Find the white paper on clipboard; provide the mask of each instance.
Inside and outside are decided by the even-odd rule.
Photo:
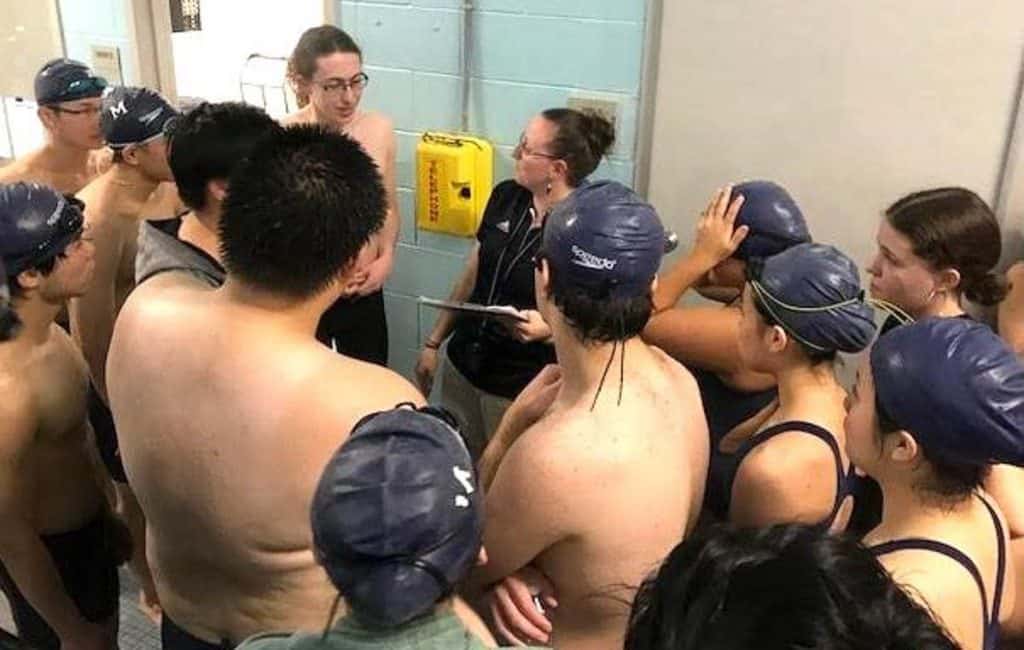
[[[419,303],[433,308],[449,310],[478,316],[525,322],[529,319],[523,315],[515,307],[498,305],[488,306],[475,303],[446,301],[420,296],[418,300]]]

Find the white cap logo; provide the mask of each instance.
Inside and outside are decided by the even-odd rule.
[[[115,119],[126,114],[127,114],[127,108],[125,105],[124,100],[120,100],[118,104],[110,107],[109,111],[111,115]]]
[[[457,466],[452,467],[454,478],[461,484],[467,495],[458,495],[455,497],[454,506],[461,508],[467,508],[471,505],[467,496],[473,494],[475,490],[472,481],[472,473]]]
[[[609,271],[614,269],[618,261],[616,260],[600,257],[583,249],[576,245],[572,245],[571,250],[574,256],[572,263],[576,265],[591,269],[602,271]]]

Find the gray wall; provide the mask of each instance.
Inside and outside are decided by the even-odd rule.
[[[815,238],[841,247],[865,267],[874,249],[874,232],[880,212],[899,196],[915,189],[942,184],[964,185],[994,203],[1016,104],[1024,41],[1024,1],[988,0],[982,3],[947,0],[830,0],[824,3],[795,0],[664,0],[648,195],[684,239],[691,237],[694,220],[714,187],[732,179],[772,178],[789,187],[808,215]],[[1024,172],[1014,167],[1007,175],[1008,225],[1017,229],[1024,211]],[[1015,248],[1012,255],[1020,259],[1024,250]]]

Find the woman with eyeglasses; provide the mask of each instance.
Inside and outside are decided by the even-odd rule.
[[[397,199],[396,178],[397,141],[391,119],[380,113],[360,110],[359,105],[370,77],[363,71],[362,50],[348,34],[335,26],[325,25],[305,30],[288,61],[288,76],[302,108],[284,119],[283,124],[316,124],[342,133],[359,142],[376,163],[381,174],[387,196],[388,212],[384,226],[373,242],[373,260],[365,267],[365,278],[358,297],[340,299],[322,316],[317,333],[317,338],[340,353],[380,365],[386,365],[388,346],[387,329],[382,287],[392,271],[400,221]]]
[[[564,199],[595,170],[615,140],[612,124],[599,115],[562,108],[545,110],[530,120],[513,152],[516,176],[497,185],[492,192],[467,263],[451,292],[450,300],[492,305],[509,305],[519,310],[526,320],[519,322],[457,316],[442,310],[424,344],[415,371],[423,393],[429,394],[439,365],[439,348],[451,336],[443,369],[441,402],[462,418],[470,450],[477,459],[510,403],[544,366],[555,361],[550,330],[536,309],[534,287],[534,256],[539,247],[543,222],[553,205]]]

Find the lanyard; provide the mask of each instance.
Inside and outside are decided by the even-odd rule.
[[[528,230],[518,250],[509,263],[502,279],[501,268],[509,248],[516,237],[527,223],[533,220],[534,209],[531,204],[524,212],[509,236],[499,255],[488,296],[485,305],[491,305],[494,300],[500,277],[502,283],[507,282],[516,264],[529,249],[541,236],[541,232],[536,233],[531,236]]]

